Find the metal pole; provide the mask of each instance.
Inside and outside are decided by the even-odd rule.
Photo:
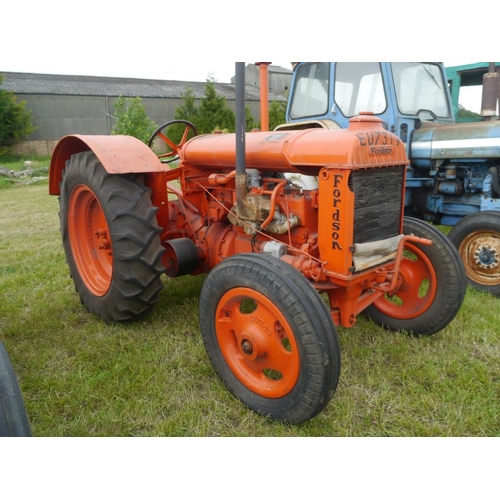
[[[260,129],[263,131],[269,131],[269,122],[268,99],[268,66],[272,63],[268,62],[256,62],[255,65],[259,67],[260,71],[260,101],[261,125]]]
[[[245,113],[245,62],[236,62],[235,65],[236,87],[236,174],[245,174],[245,130],[246,126]]]
[[[245,155],[245,62],[235,62],[236,89],[236,163],[235,167],[236,171],[235,181],[236,197],[236,208],[239,215],[245,213],[245,206],[244,201],[247,193],[246,188],[246,182],[247,178],[246,174]]]

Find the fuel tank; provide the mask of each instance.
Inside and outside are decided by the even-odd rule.
[[[443,125],[430,122],[423,122],[422,126],[413,132],[411,142],[409,159],[416,162],[428,160],[453,159],[500,158],[500,121],[473,122]]]
[[[247,133],[245,137],[246,167],[265,171],[287,173],[298,173],[308,175],[318,175],[320,169],[328,165],[361,166],[377,166],[400,165],[408,163],[404,144],[397,136],[384,129],[380,119],[369,114],[352,118],[348,128],[344,130],[310,129],[302,130]],[[186,164],[205,170],[234,169],[236,160],[236,134],[213,134],[194,137],[188,142],[179,153],[181,160]]]

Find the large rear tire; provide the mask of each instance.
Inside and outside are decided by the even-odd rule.
[[[206,350],[216,372],[231,393],[253,411],[273,419],[298,424],[314,417],[325,407],[335,392],[340,374],[340,345],[332,318],[316,290],[298,271],[277,258],[259,254],[239,254],[226,259],[209,273],[202,288],[199,309],[201,332]]]
[[[456,224],[451,230],[448,236],[450,240],[457,249],[464,264],[469,284],[475,289],[490,293],[496,296],[500,296],[500,213],[492,210],[469,215]]]
[[[30,426],[24,403],[17,379],[12,365],[4,344],[0,340],[0,437],[31,437],[32,435]]]
[[[145,187],[139,175],[114,175],[107,172],[93,153],[88,151],[73,155],[66,165],[61,185],[60,206],[60,219],[63,244],[69,269],[82,303],[89,311],[109,322],[125,321],[137,319],[149,312],[158,299],[159,292],[162,288],[161,275],[164,270],[161,258],[164,250],[160,242],[160,231],[156,219],[156,208],[151,204],[150,189]]]
[[[388,329],[396,331],[403,330],[416,335],[431,335],[443,329],[455,318],[464,300],[466,289],[466,280],[463,265],[456,250],[444,234],[429,224],[407,216],[404,220],[404,234],[411,234],[434,241],[431,246],[406,242],[399,274],[399,286],[394,294],[382,296],[365,310],[365,314],[373,319],[378,324]]]

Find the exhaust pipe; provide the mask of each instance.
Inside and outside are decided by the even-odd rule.
[[[246,178],[245,145],[245,127],[246,123],[245,118],[245,62],[235,62],[236,91],[236,174],[235,178],[236,190],[236,205],[238,213],[243,214],[245,210],[244,201],[247,194],[246,187]]]
[[[488,72],[483,75],[483,87],[481,109],[481,115],[484,120],[491,120],[496,116],[497,110],[497,104],[500,94],[500,74],[496,72],[495,63],[490,62]]]
[[[268,62],[256,62],[255,65],[259,67],[260,71],[260,103],[261,125],[261,131],[269,131],[269,123],[268,100],[268,66],[272,63]]]

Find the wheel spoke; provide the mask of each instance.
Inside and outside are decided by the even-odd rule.
[[[192,130],[188,127],[186,127],[183,133],[183,135],[181,140],[179,144],[179,148],[181,148],[187,141],[187,140],[189,133]]]
[[[160,137],[172,150],[172,152],[166,154],[176,154],[177,150],[179,146],[177,145],[162,133],[160,132],[157,133],[158,137]]]
[[[169,163],[178,159],[178,154],[188,139],[189,133],[192,132],[196,137],[197,133],[196,127],[191,122],[184,120],[173,120],[166,123],[157,128],[151,136],[148,142],[148,146],[152,147],[155,139],[158,137],[172,150],[158,155],[159,160],[160,159],[168,158],[163,163]],[[175,124],[183,124],[185,127],[180,142],[177,144],[170,139],[168,137],[164,132],[169,126]]]

